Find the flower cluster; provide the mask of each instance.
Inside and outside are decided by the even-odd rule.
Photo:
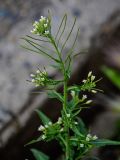
[[[96,87],[96,82],[98,82],[93,80],[95,80],[95,76],[91,74],[93,73],[92,72],[91,70],[88,74],[86,81],[84,78],[83,82],[82,80],[83,84],[81,87],[82,92],[83,91],[87,90],[92,92],[93,93],[97,93],[97,91],[95,87]]]
[[[84,95],[82,96],[81,102],[84,102],[85,104],[90,104],[92,102],[92,100],[87,100],[87,95]],[[84,102],[85,100],[86,102]],[[87,101],[86,100],[87,100]]]
[[[44,140],[45,139],[49,141],[50,140],[55,138],[55,135],[57,139],[57,137],[60,133],[64,131],[64,129],[62,125],[62,119],[63,118],[59,117],[57,122],[53,124],[51,121],[47,124],[43,126],[44,125],[40,125],[40,128],[39,126],[38,131],[41,131],[42,133],[42,139]]]
[[[92,136],[91,134],[87,134],[87,137],[86,135],[84,142],[85,140],[85,143],[83,142],[80,143],[80,148],[84,148],[85,146],[85,144],[86,146],[88,142],[88,145],[90,141],[94,141],[98,139],[98,138],[96,135]],[[86,142],[87,142],[87,143],[86,144]]]
[[[31,81],[34,85],[35,84],[36,87],[41,86],[46,86],[48,79],[48,75],[46,71],[44,70],[42,73],[39,69],[38,71],[37,69],[36,74],[30,74],[31,79],[32,77]]]
[[[89,104],[93,101],[91,100],[87,100],[87,95],[83,95],[82,98],[79,98],[79,95],[75,93],[77,92],[73,90],[71,90],[71,95],[73,98],[75,102],[80,103]]]
[[[96,135],[92,136],[91,134],[87,134],[86,139],[86,141],[97,140],[98,138]]]
[[[48,37],[50,34],[50,27],[51,29],[50,25],[51,27],[50,23],[50,19],[42,16],[41,17],[39,20],[40,21],[36,21],[33,23],[33,27],[34,27],[32,31],[31,29],[31,33],[43,36]]]

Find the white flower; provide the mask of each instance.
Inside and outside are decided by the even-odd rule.
[[[89,100],[85,103],[88,104],[89,104],[93,101],[91,100]]]
[[[39,74],[40,72],[40,70],[37,70],[36,73]]]
[[[75,95],[75,91],[71,91],[71,96],[74,97]]]
[[[35,79],[32,79],[31,82],[34,83],[35,81]]]
[[[38,129],[38,131],[42,131],[45,130],[45,127],[41,125]]]
[[[97,91],[95,90],[90,91],[93,93],[97,93]]]
[[[79,124],[77,123],[79,122],[74,122],[75,125]]]
[[[83,148],[84,146],[84,144],[80,144],[80,147]]]
[[[48,128],[48,125],[45,125],[45,128]]]
[[[98,139],[99,138],[95,135],[91,138],[94,140]]]
[[[91,134],[87,134],[88,139],[89,138],[92,138]]]
[[[33,33],[33,30],[29,31],[32,33]]]
[[[61,132],[65,129],[61,128],[60,131]]]
[[[35,75],[34,74],[30,74],[30,77],[35,77]]]
[[[90,77],[92,75],[92,71],[91,71],[88,73],[88,77]]]
[[[87,95],[83,95],[82,100],[85,100],[87,97]]]
[[[42,16],[41,16],[40,22],[41,21],[43,21],[47,18]]]
[[[52,125],[52,122],[49,122],[48,125]]]
[[[59,117],[57,123],[60,124],[62,123],[62,119],[63,118]]]
[[[49,31],[45,31],[45,35],[48,35],[49,33]]]
[[[90,138],[88,137],[86,137],[86,141],[90,141]]]
[[[42,137],[43,141],[46,137],[44,134]]]
[[[45,70],[41,73],[46,74],[47,74],[47,72]]]
[[[88,81],[86,80],[81,81],[84,83],[85,83]]]
[[[49,24],[44,24],[45,29],[48,25]]]
[[[33,25],[35,28],[37,26],[39,22],[37,21],[35,21]]]
[[[43,77],[39,80],[44,81],[46,79]]]
[[[91,77],[91,81],[93,81],[95,78],[96,77],[92,75]]]
[[[39,85],[40,84],[35,84],[35,87],[38,87]]]
[[[66,114],[67,118],[71,117],[70,116],[70,114]]]
[[[90,141],[91,137],[92,138],[91,134],[87,134],[86,139],[86,141]]]

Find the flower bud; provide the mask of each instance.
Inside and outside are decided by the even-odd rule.
[[[90,77],[92,75],[92,71],[91,71],[88,73],[88,77]]]
[[[89,100],[85,103],[88,104],[89,104],[93,101],[91,100]]]

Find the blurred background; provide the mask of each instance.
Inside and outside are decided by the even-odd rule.
[[[37,94],[32,93],[40,90],[35,88],[28,81],[30,73],[35,72],[36,68],[46,66],[50,76],[56,77],[59,76],[56,71],[49,67],[49,61],[40,55],[33,54],[21,48],[20,45],[25,43],[20,39],[30,32],[34,21],[39,19],[41,15],[46,16],[48,12],[48,9],[51,10],[53,18],[53,35],[59,22],[64,13],[67,13],[69,19],[66,31],[72,25],[73,17],[76,16],[78,22],[76,27],[80,27],[80,35],[78,38],[76,49],[79,53],[81,49],[86,49],[89,51],[85,54],[81,54],[77,59],[73,68],[73,73],[71,78],[69,84],[78,84],[87,76],[88,72],[92,70],[97,79],[102,78],[102,79],[98,84],[98,88],[104,90],[104,93],[99,93],[95,95],[90,95],[94,102],[93,106],[88,109],[81,112],[81,116],[87,126],[90,127],[92,133],[101,138],[107,138],[120,141],[120,0],[31,0],[27,1],[21,0],[0,0],[0,160],[22,160],[27,159],[32,160],[34,159],[30,151],[30,148],[37,148],[50,155],[52,160],[58,160],[61,154],[61,150],[56,141],[50,142],[49,144],[41,143],[25,147],[23,146],[28,142],[39,135],[37,129],[40,124],[39,119],[34,111],[37,108],[41,108],[54,122],[60,114],[60,104],[56,101],[48,100],[45,94],[37,93]],[[93,155],[97,155],[102,160],[120,160],[120,146],[114,147],[111,146],[93,150],[90,154]],[[72,39],[67,45],[66,50],[69,49]],[[73,31],[73,37],[74,35],[77,30]]]

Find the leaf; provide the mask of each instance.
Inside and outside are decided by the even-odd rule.
[[[76,23],[76,17],[73,23],[72,27],[65,41],[62,46],[61,52],[61,54],[66,44],[72,33],[74,27]]]
[[[100,147],[108,145],[120,145],[120,142],[116,141],[114,141],[106,139],[100,139],[90,142],[96,146],[96,147]]]
[[[73,43],[72,47],[70,49],[67,54],[68,55],[65,61],[67,61],[67,60],[72,53],[75,47],[78,36],[80,28],[78,28],[78,30],[74,40]]]
[[[120,72],[118,72],[115,70],[106,66],[103,66],[102,69],[103,72],[114,84],[115,85],[120,89]]]
[[[65,29],[67,19],[67,15],[65,14],[63,17],[61,22],[58,28],[58,30],[56,34],[55,39],[56,40],[58,35],[60,31],[62,26],[64,25],[63,30],[62,28],[62,33],[61,33],[62,35]],[[61,38],[61,35],[60,36]]]
[[[57,46],[58,46],[61,38],[65,30],[66,26],[67,19],[67,15],[65,14],[63,18],[59,28],[56,36],[58,35],[58,34],[60,31],[63,25],[63,28],[60,35],[58,39]],[[58,37],[54,38],[56,39]],[[64,21],[64,25],[63,23]]]
[[[50,41],[42,39],[35,38],[31,36],[27,35],[25,36],[28,37],[36,41],[48,42],[49,44]]]
[[[55,91],[51,91],[53,92],[48,92],[48,97],[51,98],[55,98],[59,100],[60,100],[63,104],[64,100],[61,94]]]
[[[42,140],[43,140],[41,136],[39,138],[32,140],[25,145],[25,146],[33,144],[38,142]]]
[[[24,39],[29,45],[32,46],[34,49],[21,45],[21,47],[25,48],[25,49],[41,54],[41,55],[44,55],[55,61],[56,63],[60,63],[60,61],[52,56],[50,54],[40,48],[36,46],[35,43],[25,38],[21,38]],[[35,50],[34,50],[35,49]]]
[[[55,65],[57,64],[52,64],[51,66],[56,69],[61,70],[62,70],[62,68],[60,64]]]
[[[78,92],[77,91],[79,92],[80,91],[80,87],[79,87],[76,85],[68,87],[68,91],[72,91],[71,90]]]
[[[80,133],[83,133],[81,134],[85,135],[87,134],[87,130],[85,125],[82,119],[80,118],[78,118],[78,123],[77,128],[79,129]]]
[[[73,125],[72,128],[71,128],[74,133],[79,136],[83,136],[80,132],[80,131],[77,126]]]
[[[36,110],[37,113],[39,117],[42,121],[43,124],[45,125],[49,123],[50,122],[52,121],[42,112],[40,110]]]
[[[43,49],[44,50],[46,50],[50,52],[50,53],[54,53],[55,51],[47,47],[40,44],[35,41],[30,39],[31,38],[24,38],[22,39],[28,42],[31,42],[33,44],[37,47],[37,46]]]
[[[45,154],[40,151],[39,151],[35,149],[31,149],[32,152],[36,160],[49,160],[49,157]]]

